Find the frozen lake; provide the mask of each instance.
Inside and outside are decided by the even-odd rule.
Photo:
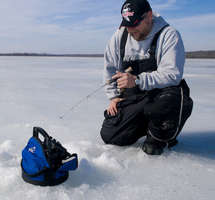
[[[191,95],[194,101],[194,109],[179,138],[179,143],[172,151],[166,150],[163,155],[152,157],[143,153],[140,147],[142,140],[132,146],[122,148],[104,144],[101,139],[99,133],[103,118],[103,112],[108,104],[104,91],[100,91],[84,102],[72,112],[67,111],[81,99],[102,85],[103,58],[77,58],[55,57],[0,57],[0,109],[1,113],[0,122],[0,200],[20,199],[39,200],[71,199],[78,200],[113,199],[122,200],[126,199],[143,200],[170,200],[187,199],[204,200],[213,199],[215,194],[215,125],[214,121],[215,115],[215,59],[186,59],[184,76],[191,89]],[[40,126],[67,147],[69,151],[78,153],[80,164],[78,170],[71,173],[68,181],[58,187],[36,187],[25,183],[21,178],[20,162],[22,150],[31,136],[33,126]],[[62,121],[59,117],[64,113],[68,113]]]

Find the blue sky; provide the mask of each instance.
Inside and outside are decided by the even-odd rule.
[[[1,43],[0,48],[0,52],[17,52],[60,53],[103,53],[106,44],[114,32],[118,27],[121,21],[120,11],[123,0],[110,0],[106,1],[96,0],[19,0],[1,0],[0,9],[0,19],[1,23],[0,30],[0,37]],[[149,0],[153,10],[158,13],[181,33],[187,51],[194,50],[215,50],[215,2],[211,0],[206,0],[202,1],[196,0]]]

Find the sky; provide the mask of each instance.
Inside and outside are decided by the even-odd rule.
[[[1,0],[0,7],[0,53],[24,52],[47,53],[103,53],[107,43],[120,24],[121,20],[120,10],[124,0],[109,0],[107,1],[95,0],[20,0]],[[149,0],[153,10],[161,15],[168,23],[174,27],[181,33],[184,43],[186,51],[203,50],[215,50],[215,2],[211,0],[206,0],[202,1],[196,0]]]

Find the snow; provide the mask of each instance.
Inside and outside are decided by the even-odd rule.
[[[135,144],[128,147],[120,147],[104,144],[99,135],[100,129],[103,119],[103,111],[108,106],[108,101],[102,90],[84,101],[78,107],[71,111],[72,106],[102,85],[103,58],[74,58],[52,57],[1,57],[0,70],[0,109],[1,113],[0,122],[0,200],[20,199],[27,200],[56,200],[60,199],[87,200],[95,199],[104,200],[114,199],[121,200],[131,199],[140,200],[176,200],[180,199],[199,200],[213,199],[215,194],[214,182],[215,178],[215,125],[214,121],[215,105],[215,60],[205,59],[187,59],[184,76],[191,88],[191,95],[194,101],[194,109],[191,117],[187,122],[179,137],[179,144],[170,151],[166,150],[162,156],[149,156],[142,152],[141,147],[144,137]],[[43,128],[51,135],[57,139],[72,153],[77,152],[79,157],[79,166],[78,170],[71,172],[68,180],[59,186],[51,187],[41,187],[28,184],[22,180],[20,164],[21,152],[31,135],[33,126],[39,126]],[[62,120],[58,117],[66,113]]]

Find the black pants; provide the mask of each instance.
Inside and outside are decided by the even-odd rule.
[[[168,142],[176,138],[179,133],[184,125],[187,119],[191,114],[193,105],[193,101],[189,96],[189,89],[185,81],[182,81],[179,86],[175,86],[169,87],[162,89],[155,89],[151,91],[143,93],[131,95],[121,102],[117,104],[118,112],[116,116],[111,116],[107,114],[107,111],[103,112],[105,117],[100,134],[104,142],[108,144],[113,144],[121,146],[129,145],[134,143],[141,137],[149,134],[159,141],[163,141]]]

